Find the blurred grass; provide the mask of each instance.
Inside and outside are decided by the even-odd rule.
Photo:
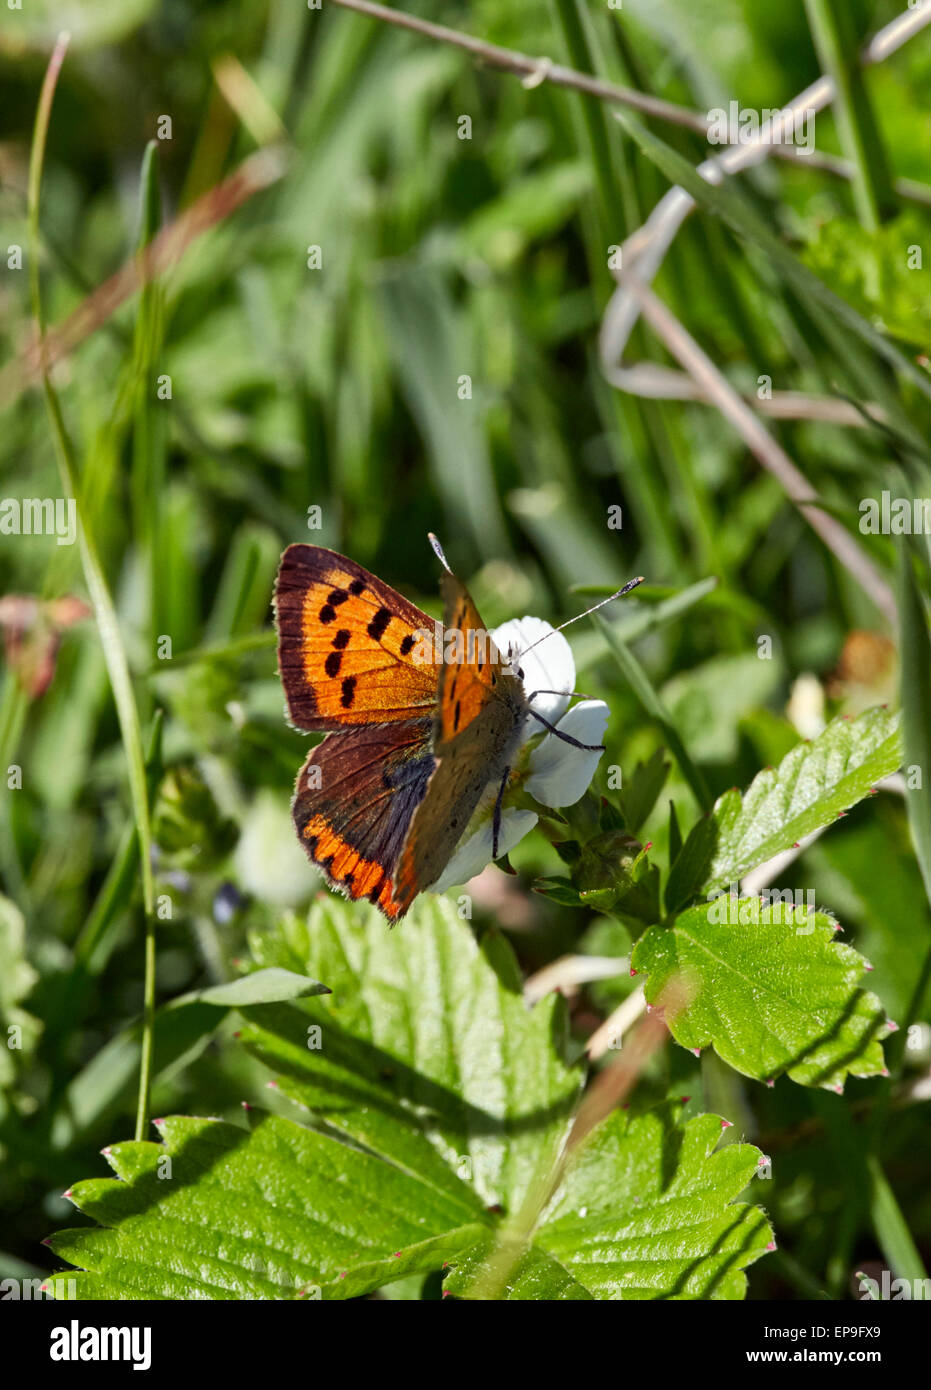
[[[140,784],[153,799],[175,773],[174,826],[188,827],[189,853],[157,839],[151,859],[160,917],[155,1003],[231,975],[249,929],[303,907],[318,885],[293,842],[287,800],[307,743],[283,722],[268,604],[279,551],[297,539],[341,548],[437,613],[436,568],[424,534],[434,528],[491,623],[526,611],[561,620],[585,605],[571,585],[603,593],[641,572],[650,586],[612,613],[610,626],[569,629],[586,689],[609,700],[608,759],[627,770],[665,744],[680,757],[642,834],[664,853],[673,823],[685,835],[699,806],[777,759],[798,734],[784,711],[798,676],[816,674],[829,710],[889,698],[880,673],[845,670],[850,632],[884,630],[876,611],[716,414],[703,405],[633,400],[600,378],[594,340],[613,283],[607,257],[665,192],[670,173],[708,153],[695,133],[647,121],[642,142],[600,105],[543,83],[532,89],[456,54],[342,11],[226,0],[204,7],[139,1],[117,13],[79,2],[48,138],[39,249],[25,256],[53,324],[282,122],[295,152],[288,176],[211,231],[180,264],[92,335],[52,377],[80,467],[78,493],[119,637],[144,728],[163,709]],[[61,631],[48,690],[29,692],[9,630],[0,698],[0,769],[23,768],[23,788],[0,795],[2,892],[25,914],[36,1034],[0,1094],[0,1201],[9,1259],[39,1263],[59,1192],[132,1117],[123,1081],[103,1074],[144,1002],[134,869],[138,853],[119,724],[97,631],[86,621]],[[897,202],[877,234],[860,227],[857,189],[805,165],[772,161],[725,190],[698,189],[704,207],[681,228],[656,288],[737,389],[752,399],[762,374],[777,387],[881,402],[889,425],[849,431],[805,420],[771,425],[773,432],[887,579],[896,571],[896,537],[860,535],[857,502],[886,488],[928,490],[927,274],[907,267],[908,246],[928,244],[929,209]],[[533,54],[545,54],[703,111],[715,105],[777,106],[814,79],[819,63],[803,7],[626,0],[621,12],[576,0],[479,0],[469,9],[427,0],[416,12]],[[813,1284],[842,1294],[853,1264],[902,1248],[884,1189],[870,1189],[859,1117],[824,1141],[835,1097],[813,1098],[784,1083],[743,1093],[775,1164],[767,1202],[790,1258],[753,1268],[754,1297],[807,1296]],[[914,992],[929,907],[912,893],[876,898],[887,865],[913,886],[921,881],[902,800],[882,795],[838,827],[791,871],[842,902],[845,928],[878,966],[870,982],[890,1008]],[[57,19],[50,4],[1,13],[0,213],[9,245],[27,246],[26,191],[32,117]],[[927,46],[916,41],[862,81],[892,175],[931,181],[931,137],[917,118],[931,75]],[[222,1114],[256,1084],[247,1061],[180,1032],[177,1055],[153,1088],[158,1107]],[[928,1107],[890,1104],[881,1171],[919,1253],[929,1250]],[[60,491],[49,425],[37,391],[2,412],[2,495],[55,497]],[[0,596],[89,593],[76,552],[47,538],[0,536]],[[916,634],[927,630],[928,555],[915,545],[904,662],[912,746],[925,742],[926,681]],[[517,945],[535,965],[575,947],[588,920],[530,893]],[[30,339],[28,276],[8,269],[0,277],[0,353],[10,361]],[[525,882],[553,867],[551,847],[531,836],[514,856]],[[851,18],[861,39],[895,14],[895,4],[855,0]],[[698,1064],[674,1053],[657,1065],[700,1096]],[[257,89],[244,107],[212,74],[237,70]],[[839,149],[831,116],[817,123],[818,151]],[[902,1042],[905,1081],[931,1063]],[[640,328],[630,356],[665,359]],[[81,1077],[81,1124],[68,1120],[69,1088]],[[880,1088],[861,1082],[855,1097],[871,1106]],[[171,113],[172,138],[157,139],[159,116]],[[925,873],[927,826],[914,822]],[[153,391],[162,375],[172,379],[170,402]],[[321,247],[322,268],[308,269],[308,246]],[[764,636],[776,655],[754,665]]]

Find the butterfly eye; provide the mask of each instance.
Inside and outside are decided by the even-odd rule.
[[[522,668],[518,667],[517,674],[520,679],[524,680],[524,672]]]

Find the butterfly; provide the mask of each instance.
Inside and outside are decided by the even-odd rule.
[[[442,626],[358,563],[332,550],[304,544],[291,544],[282,556],[275,589],[279,668],[291,724],[302,730],[327,734],[310,752],[297,778],[291,812],[301,844],[331,885],[352,900],[368,899],[392,922],[404,917],[415,897],[439,879],[489,784],[499,784],[494,807],[494,854],[496,858],[503,795],[529,716],[560,735],[536,710],[525,692],[516,654],[505,656],[495,647],[467,590],[449,569],[438,540],[429,537],[445,569],[440,581],[445,613]]]

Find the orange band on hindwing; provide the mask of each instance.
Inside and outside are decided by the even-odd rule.
[[[431,721],[426,719],[365,726],[330,735],[310,753],[298,779],[291,812],[305,851],[334,887],[354,900],[370,899],[393,921],[405,911],[393,890],[393,875],[413,816],[424,795],[436,762],[430,751]]]

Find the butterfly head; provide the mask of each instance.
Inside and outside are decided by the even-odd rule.
[[[522,654],[521,650],[510,640],[505,657],[505,662],[510,674],[516,677],[522,681],[526,678],[523,668],[519,665],[519,661]]]

